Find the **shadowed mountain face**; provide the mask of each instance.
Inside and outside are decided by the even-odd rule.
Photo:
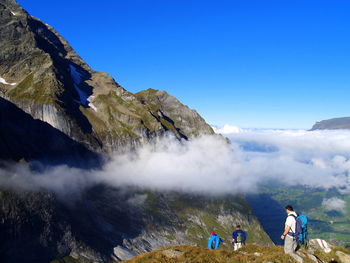
[[[26,113],[10,102],[0,97],[0,159],[9,161],[13,160],[18,161],[22,159],[27,161],[36,160],[50,165],[63,164],[67,164],[73,166],[85,167],[98,166],[101,161],[99,155],[90,151],[84,146],[73,140],[65,134],[49,125],[49,124],[40,120],[36,120],[30,115]]]
[[[350,129],[350,117],[345,117],[341,118],[335,118],[321,121],[316,123],[312,128],[312,130],[326,130],[345,129]]]
[[[10,191],[4,190],[0,191],[0,200],[2,204],[0,211],[0,216],[2,220],[0,227],[1,234],[0,239],[1,247],[0,262],[49,262],[57,257],[61,257],[74,253],[78,255],[82,253],[91,260],[108,261],[115,245],[122,243],[123,237],[135,237],[141,233],[143,223],[140,216],[135,216],[139,211],[137,207],[128,205],[125,201],[134,194],[115,190],[111,191],[97,187],[84,193],[78,198],[73,199],[69,196],[59,199],[49,192],[30,192],[23,190]],[[105,198],[111,199],[108,203],[104,203]]]

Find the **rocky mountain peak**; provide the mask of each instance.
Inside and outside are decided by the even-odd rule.
[[[14,1],[1,1],[0,8],[0,95],[34,118],[43,121],[94,152],[110,153],[146,143],[155,137],[171,132],[178,138],[186,139],[205,134],[215,134],[211,128],[198,113],[184,105],[180,101],[163,91],[149,90],[133,94],[122,87],[108,74],[94,71],[74,50],[69,44],[54,28],[31,16]]]

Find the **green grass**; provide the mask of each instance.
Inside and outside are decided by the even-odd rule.
[[[51,92],[52,88],[49,81],[45,79],[34,83],[34,73],[31,73],[23,80],[17,85],[15,87],[8,91],[8,95],[11,99],[15,101],[30,100],[40,104],[46,104],[54,102],[54,97]]]
[[[121,97],[117,95],[116,91],[112,91],[108,94],[102,94],[97,96],[94,101],[99,107],[99,112],[94,112],[86,110],[82,113],[87,117],[94,127],[97,132],[104,132],[108,131],[117,136],[130,136],[134,139],[140,137],[135,132],[136,129],[146,129],[150,131],[156,131],[158,121],[154,118],[140,102],[136,101],[126,101]],[[132,123],[132,127],[127,123],[122,121],[123,116]]]

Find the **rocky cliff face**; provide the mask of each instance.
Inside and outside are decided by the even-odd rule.
[[[183,105],[177,100],[164,92],[151,90],[135,94],[130,93],[115,82],[113,78],[104,73],[94,71],[79,57],[67,42],[50,26],[31,16],[14,1],[2,0],[0,4],[0,78],[0,94],[36,119],[42,120],[93,151],[108,153],[122,150],[126,147],[134,147],[168,131],[172,132],[179,138],[189,138],[203,134],[213,134],[211,127],[194,111]]]
[[[47,123],[40,120],[36,120],[30,115],[22,110],[12,103],[0,97],[0,160],[13,161],[26,160],[30,162],[33,160],[50,165],[65,164],[72,166],[85,167],[87,168],[99,166],[102,162],[101,156],[91,151],[83,145],[78,143],[62,132],[54,128]]]
[[[0,0],[0,160],[15,161],[24,160],[31,164],[35,161],[48,165],[65,164],[87,168],[99,166],[101,155],[132,148],[170,132],[179,139],[190,139],[197,136],[215,134],[211,128],[196,111],[190,109],[164,91],[148,90],[133,94],[124,89],[107,74],[94,71],[80,58],[63,38],[50,26],[31,16],[13,0]],[[83,262],[107,262],[124,259],[122,255],[146,252],[159,247],[181,244],[205,244],[209,232],[214,230],[223,236],[229,238],[233,225],[238,223],[248,230],[250,242],[267,243],[271,242],[243,198],[233,196],[209,197],[179,193],[162,193],[135,188],[122,189],[99,185],[80,191],[73,196],[53,194],[44,189],[28,190],[1,185],[0,190],[0,262],[45,262],[69,255]],[[0,167],[8,168],[8,163],[0,163]],[[1,175],[1,179],[11,176],[6,173]],[[22,176],[21,172],[15,172],[15,176]]]
[[[244,199],[235,196],[209,197],[179,193],[162,193],[139,189],[119,189],[102,186],[97,186],[85,192],[78,198],[72,199],[66,195],[63,201],[48,192],[37,193],[25,191],[0,191],[0,201],[2,205],[0,210],[1,224],[0,248],[2,252],[0,256],[1,262],[45,262],[66,256],[71,256],[81,262],[107,262],[124,260],[126,250],[129,254],[138,254],[164,247],[185,244],[205,246],[210,232],[215,231],[227,241],[226,245],[229,246],[234,225],[239,224],[249,233],[248,243],[272,244]]]
[[[345,117],[341,118],[336,118],[325,120],[318,122],[313,126],[311,130],[327,130],[346,129],[350,129],[350,117]]]

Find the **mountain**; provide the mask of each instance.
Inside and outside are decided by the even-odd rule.
[[[173,133],[176,137],[185,139],[204,134],[214,134],[212,128],[202,119],[198,113],[182,104],[176,99],[163,91],[147,90],[134,95],[123,88],[108,74],[92,70],[62,37],[51,27],[38,19],[31,16],[14,1],[10,0],[0,0],[0,95],[34,118],[50,124],[54,128],[63,133],[92,151],[100,153],[108,153],[119,151],[142,144],[168,131]]]
[[[311,130],[326,130],[345,129],[350,129],[350,117],[344,117],[342,118],[335,118],[321,121],[314,124]]]
[[[174,192],[161,192],[133,187],[115,187],[99,184],[80,189],[73,193],[55,193],[43,188],[30,188],[32,182],[27,179],[25,187],[6,183],[8,178],[26,177],[27,170],[34,170],[37,178],[48,169],[60,165],[78,167],[82,175],[90,169],[100,169],[112,153],[119,153],[134,149],[170,133],[179,139],[188,140],[201,135],[214,135],[214,131],[196,111],[192,110],[164,91],[150,89],[133,94],[122,87],[109,75],[92,70],[75,52],[69,44],[51,27],[38,19],[31,16],[13,0],[0,0],[0,204],[0,262],[49,262],[54,259],[69,256],[81,262],[102,262],[121,261],[126,255],[143,253],[158,248],[183,244],[199,244],[204,246],[209,233],[214,230],[229,240],[234,224],[241,224],[249,233],[249,242],[268,244],[273,244],[243,197],[234,195],[212,196]]]

